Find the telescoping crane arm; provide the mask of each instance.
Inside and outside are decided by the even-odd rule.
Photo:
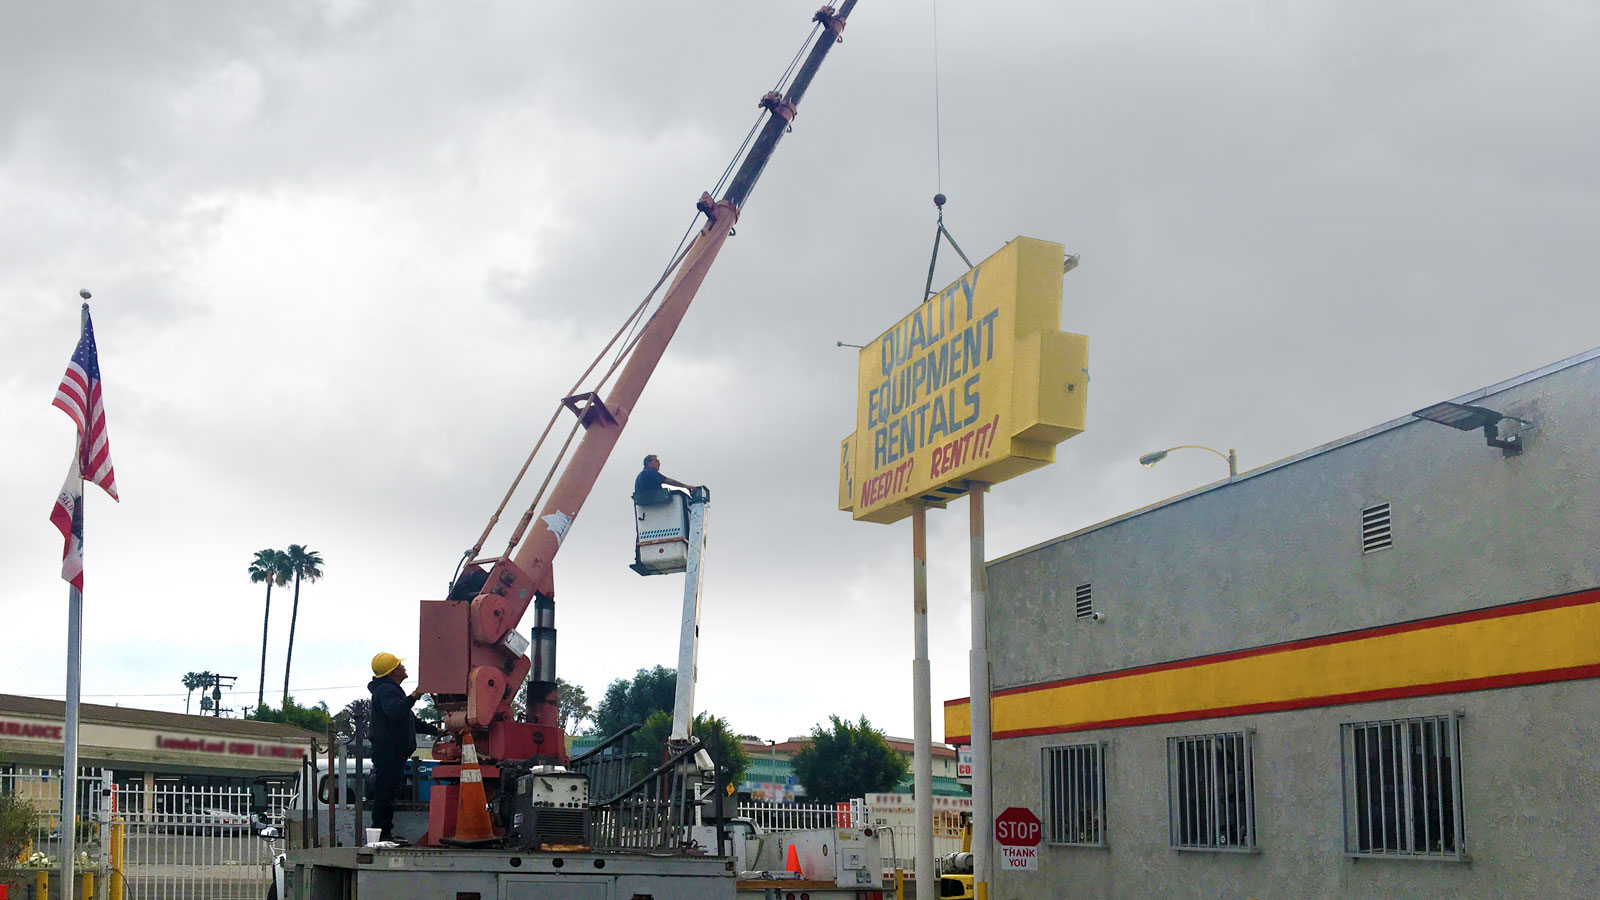
[[[839,8],[825,7],[816,14],[817,36],[784,94],[770,93],[761,99],[769,115],[720,199],[704,194],[697,205],[707,219],[682,259],[659,306],[641,330],[606,397],[590,393],[567,398],[562,402],[579,417],[584,433],[514,555],[489,561],[474,561],[460,577],[447,600],[422,602],[419,687],[434,695],[452,734],[473,733],[479,754],[489,760],[526,758],[541,755],[565,759],[555,706],[555,650],[553,561],[617,442],[635,406],[775,148],[790,127],[799,104],[832,46],[838,42],[856,0],[845,0]],[[528,723],[510,722],[510,702],[532,670]],[[535,607],[532,660],[515,630],[530,605]],[[459,754],[458,746],[446,741],[434,755],[449,763]],[[453,766],[434,772],[447,785]]]

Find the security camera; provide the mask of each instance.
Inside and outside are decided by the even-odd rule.
[[[82,299],[87,300],[91,298],[91,294],[89,290],[85,289],[80,289],[79,294]]]
[[[1100,622],[1104,620],[1104,615],[1099,612],[1095,612],[1091,614],[1091,619],[1096,622]]]

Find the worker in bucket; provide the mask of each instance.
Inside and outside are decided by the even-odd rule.
[[[693,491],[695,487],[666,476],[660,472],[660,461],[658,456],[651,454],[644,457],[643,468],[636,478],[633,499],[639,506],[655,506],[668,502],[670,494],[667,485],[687,491]]]
[[[370,739],[372,748],[373,778],[371,785],[372,826],[381,829],[380,840],[392,840],[395,794],[401,783],[405,764],[417,748],[416,734],[443,735],[443,730],[418,718],[411,710],[423,693],[420,687],[406,695],[401,685],[409,675],[401,659],[392,653],[380,652],[372,658],[371,668],[374,676],[367,686],[371,696],[371,716]]]

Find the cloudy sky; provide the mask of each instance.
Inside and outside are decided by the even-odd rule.
[[[839,712],[912,733],[909,525],[866,525],[835,511],[837,441],[854,426],[854,351],[919,300],[940,188],[951,197],[945,222],[975,260],[1019,234],[1059,241],[1084,260],[1065,280],[1062,328],[1090,336],[1089,431],[1060,447],[1057,464],[990,493],[990,558],[1188,490],[1225,472],[1209,453],[1181,453],[1146,471],[1139,454],[1181,442],[1235,448],[1248,469],[1599,345],[1594,248],[1600,232],[1600,11],[1582,2],[942,3],[938,10],[943,167],[936,165],[933,4],[862,0],[651,385],[557,562],[560,673],[598,695],[611,679],[675,658],[681,579],[633,575],[629,493],[641,454],[659,452],[667,474],[714,489],[699,700],[744,731],[783,738]],[[415,654],[417,601],[438,598],[567,385],[652,283],[809,28],[816,0],[432,4],[327,2],[12,4],[0,40],[0,605],[10,627],[0,659],[0,693],[64,694],[66,599],[49,510],[72,450],[72,424],[48,404],[77,337],[78,289],[91,288],[121,503],[89,494],[84,699],[181,711],[183,672],[208,668],[240,677],[233,704],[256,697],[264,594],[245,574],[254,550],[303,542],[327,558],[326,579],[302,588],[291,691],[336,707],[363,693],[368,658],[379,649]],[[967,511],[961,502],[929,520],[935,701],[967,694]],[[266,692],[281,689],[290,597],[277,591],[272,609]]]

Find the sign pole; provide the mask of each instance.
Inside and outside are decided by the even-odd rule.
[[[917,843],[915,852],[916,900],[935,900],[938,880],[934,871],[931,745],[931,683],[928,642],[926,547],[926,508],[919,504],[912,510],[914,630],[913,692],[914,698],[914,753],[913,757],[914,801],[917,829]]]
[[[67,674],[63,739],[62,796],[61,816],[62,852],[60,861],[63,897],[73,893],[73,871],[75,854],[78,758],[79,742],[78,730],[81,683],[82,618],[83,606],[82,591],[75,586],[69,586]],[[80,455],[79,475],[80,479],[75,515],[81,532],[86,497],[81,468],[84,434],[79,432],[80,445],[77,451]],[[80,335],[87,326],[89,311],[88,304],[84,303],[81,310]]]
[[[988,485],[972,481],[969,485],[971,549],[971,645],[969,661],[972,763],[974,896],[978,900],[987,900],[992,871],[993,821],[991,778],[990,667],[989,663],[986,614],[985,523],[983,495]]]

